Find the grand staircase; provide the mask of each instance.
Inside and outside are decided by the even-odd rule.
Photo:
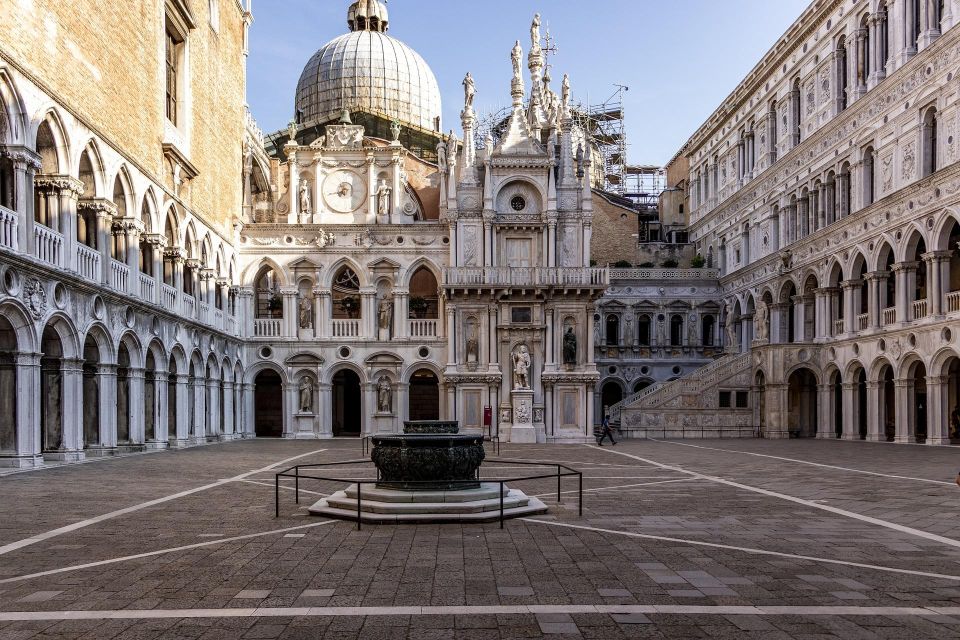
[[[751,395],[751,362],[749,353],[739,354],[728,354],[680,379],[654,385],[632,395],[609,408],[611,423],[625,435],[632,437],[699,438],[706,437],[753,437],[757,435],[753,418],[753,399]],[[725,401],[720,400],[723,393]]]

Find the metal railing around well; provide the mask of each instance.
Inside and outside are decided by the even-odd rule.
[[[555,473],[505,478],[482,478],[478,469],[475,479],[456,481],[448,481],[449,484],[473,484],[477,482],[499,485],[499,527],[504,529],[504,488],[506,484],[545,479],[556,479],[557,503],[562,503],[562,479],[566,477],[576,477],[578,482],[578,516],[583,516],[583,473],[561,463],[546,461],[526,461],[506,459],[488,459],[483,462],[488,465],[506,464],[524,466],[556,467]],[[281,478],[293,478],[296,504],[300,504],[300,480],[353,484],[357,484],[357,530],[362,529],[362,494],[364,485],[376,485],[379,481],[379,470],[377,479],[344,478],[315,475],[304,475],[301,470],[319,469],[340,466],[373,464],[369,458],[336,462],[297,465],[283,470],[275,474],[275,517],[280,518],[280,498]],[[436,483],[429,481],[407,481],[408,485],[430,485]]]

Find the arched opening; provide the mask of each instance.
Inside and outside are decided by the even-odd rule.
[[[283,436],[283,385],[280,376],[272,370],[264,370],[257,375],[254,381],[254,419],[255,433],[257,437],[265,437],[278,438]]]
[[[130,369],[131,363],[127,346],[121,341],[118,351],[117,362],[117,387],[116,418],[117,440],[118,444],[129,443],[131,439],[130,426]]]
[[[410,421],[421,420],[439,420],[440,414],[440,394],[438,377],[432,371],[425,369],[420,369],[410,378],[408,415]]]
[[[166,251],[164,252],[163,269],[163,283],[168,286],[173,287],[177,287],[176,278],[176,254],[178,253],[179,245],[177,223],[174,213],[174,208],[172,207],[168,210],[164,226],[164,235],[166,242]]]
[[[620,342],[620,320],[619,315],[613,314],[608,314],[606,317],[606,346],[618,346]]]
[[[866,91],[868,78],[872,70],[872,62],[873,52],[871,38],[873,32],[870,26],[870,18],[869,14],[864,14],[861,19],[860,24],[860,38],[861,46],[858,57],[857,74],[858,88]]]
[[[610,407],[620,402],[623,398],[623,390],[619,382],[612,380],[608,380],[603,385],[601,391],[601,405],[605,414]]]
[[[202,435],[196,433],[199,427],[196,415],[197,387],[202,381],[197,378],[197,363],[191,360],[189,370],[187,393],[188,417],[188,430],[191,436],[195,436]]]
[[[799,79],[795,79],[793,85],[790,97],[791,99],[791,113],[793,125],[792,128],[792,146],[796,146],[800,143],[802,135],[801,110],[801,88]]]
[[[944,391],[940,421],[948,426],[948,436],[953,443],[960,438],[960,358],[951,357],[943,364],[942,373],[946,387]]]
[[[334,437],[358,437],[362,430],[362,403],[361,382],[359,376],[353,371],[349,369],[344,369],[337,372],[333,377],[332,394],[332,426]]]
[[[116,208],[115,219],[123,219],[128,216],[127,207],[127,193],[122,174],[118,174],[114,182],[112,196],[112,200]],[[126,234],[112,234],[110,247],[111,249],[111,257],[120,262],[127,262],[126,238]]]
[[[144,371],[144,394],[143,398],[144,438],[146,442],[152,442],[156,441],[156,417],[157,397],[156,374],[156,365],[153,353],[148,351]]]
[[[807,277],[804,283],[802,300],[803,308],[803,323],[801,341],[810,342],[814,341],[816,336],[817,314],[816,294],[819,284],[817,278],[812,274]]]
[[[830,315],[828,319],[828,335],[837,336],[844,332],[846,309],[846,294],[841,285],[843,278],[843,274],[839,263],[834,263],[829,275],[827,293],[830,306]]]
[[[881,439],[892,442],[895,438],[896,433],[895,422],[895,411],[896,405],[894,375],[892,366],[884,364],[880,370],[878,379],[879,385],[878,423],[882,430],[880,434]]]
[[[682,315],[676,314],[671,316],[670,327],[670,342],[671,346],[682,346],[683,342],[684,328],[684,319]]]
[[[356,273],[348,266],[344,266],[339,269],[334,278],[332,288],[332,319],[362,319],[362,308],[359,290],[360,286],[360,280]]]
[[[856,375],[857,391],[856,401],[857,403],[857,428],[856,432],[861,440],[866,440],[868,433],[868,423],[867,418],[868,404],[867,381],[866,370],[861,367]]]
[[[797,298],[796,293],[796,288],[793,282],[789,281],[781,290],[780,301],[781,308],[780,323],[780,343],[793,343],[797,340],[795,304]]]
[[[831,376],[830,381],[830,387],[832,404],[833,424],[833,432],[836,438],[842,438],[843,434],[843,394],[842,379],[839,371],[835,371]]]
[[[639,380],[634,384],[633,393],[638,393],[649,387],[654,384],[654,381],[648,378],[643,379]]]
[[[816,376],[809,369],[801,368],[792,373],[788,381],[788,428],[792,437],[815,437],[818,429],[817,384]]]
[[[942,285],[946,292],[944,310],[948,312],[960,311],[960,249],[960,223],[951,217],[941,233],[937,249],[949,252],[949,275],[943,279],[947,281]]]
[[[836,52],[836,67],[838,92],[837,97],[838,111],[842,111],[846,109],[848,104],[848,96],[849,76],[847,52],[846,40],[845,36],[841,36],[838,41]]]
[[[838,182],[836,208],[839,220],[849,215],[851,211],[851,199],[852,195],[849,163],[844,163],[841,167]]]
[[[894,253],[891,247],[885,243],[880,250],[877,270],[882,280],[879,287],[880,299],[879,304],[881,311],[880,325],[886,325],[893,324],[896,320],[896,297],[897,283],[893,268],[895,261]]]
[[[167,386],[167,422],[168,428],[167,432],[168,440],[172,442],[177,440],[177,420],[178,390],[177,380],[178,376],[178,371],[175,358],[171,356],[168,367]]]
[[[864,151],[863,155],[862,170],[862,185],[863,201],[864,207],[868,206],[874,203],[876,194],[875,187],[875,155],[873,147],[867,147]]]
[[[907,369],[907,377],[908,405],[911,409],[909,416],[908,432],[913,442],[925,443],[928,435],[928,417],[927,412],[928,408],[926,378],[926,368],[922,361],[916,361]]]
[[[61,232],[59,189],[48,182],[41,179],[45,176],[54,176],[61,173],[59,165],[56,140],[54,136],[49,122],[45,120],[40,124],[37,134],[37,151],[41,159],[41,167],[35,180],[34,199],[34,223],[45,226],[57,232]]]
[[[100,353],[98,345],[93,337],[89,335],[85,338],[84,351],[82,394],[83,398],[82,415],[84,448],[100,446],[101,442],[100,429],[100,386],[99,381]]]
[[[0,422],[0,452],[7,453],[13,453],[17,451],[18,436],[17,431],[17,384],[16,355],[18,351],[18,344],[16,334],[11,324],[4,316],[0,315],[0,416],[4,417]]]
[[[276,272],[268,266],[261,269],[255,281],[255,318],[260,319],[283,319],[283,299],[280,293],[280,282]]]
[[[99,249],[97,234],[96,211],[93,207],[78,206],[77,223],[77,241],[93,249]],[[78,176],[83,185],[84,191],[82,201],[90,201],[97,197],[95,175],[89,149],[85,149],[81,155],[78,170]]]
[[[918,231],[914,231],[908,243],[904,258],[905,263],[906,285],[910,308],[908,314],[908,319],[913,320],[921,319],[927,315],[929,310],[927,284],[927,263],[922,256],[927,252],[924,240]]]
[[[641,314],[638,319],[638,342],[640,346],[650,346],[651,342],[651,317],[646,314]]]
[[[439,319],[439,289],[437,280],[432,271],[425,267],[420,267],[414,273],[410,280],[409,289],[409,319]]]
[[[148,235],[154,233],[152,226],[152,214],[149,202],[149,196],[143,198],[140,215],[140,219],[144,227],[144,231],[139,237],[138,263],[140,272],[149,277],[154,277],[154,246],[147,239]]]
[[[59,335],[53,327],[48,325],[44,330],[42,338],[41,377],[41,404],[40,408],[41,418],[42,452],[56,452],[64,449],[63,430],[63,377],[62,372],[63,348]]]

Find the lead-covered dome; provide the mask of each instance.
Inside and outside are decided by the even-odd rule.
[[[334,39],[315,53],[305,67],[298,84],[296,96],[296,109],[301,123],[334,121],[338,118],[345,107],[351,111],[362,111],[430,131],[440,132],[441,101],[437,78],[422,57],[404,43],[385,34],[389,24],[386,6],[378,0],[357,0],[348,9],[348,22],[351,32]]]

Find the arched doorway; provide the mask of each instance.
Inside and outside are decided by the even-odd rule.
[[[790,376],[788,384],[788,429],[792,437],[815,437],[817,433],[817,380],[813,373],[808,369],[803,368],[796,371]]]
[[[332,390],[332,428],[334,437],[359,437],[362,430],[362,398],[360,377],[353,371],[345,368],[334,375]]]
[[[156,414],[157,400],[156,377],[156,365],[154,356],[152,352],[147,351],[146,363],[144,371],[144,387],[143,404],[144,426],[144,436],[145,442],[156,442]]]
[[[868,432],[867,411],[867,385],[866,370],[861,367],[857,375],[857,406],[858,410],[857,431],[860,440],[866,440]]]
[[[130,371],[131,363],[127,347],[122,341],[118,349],[117,364],[117,370],[116,421],[116,436],[118,444],[130,443]]]
[[[650,379],[642,379],[635,383],[633,389],[633,393],[638,393],[649,387],[654,384],[654,381]]]
[[[892,442],[895,438],[895,410],[896,406],[895,389],[893,368],[888,364],[884,364],[879,372],[880,395],[879,400],[878,425],[881,430],[880,439]]]
[[[16,354],[18,350],[16,333],[9,321],[0,315],[0,416],[5,416],[0,422],[0,452],[7,453],[15,453],[17,449],[17,423]]]
[[[620,402],[623,398],[623,390],[619,382],[612,380],[608,380],[603,384],[601,392],[601,403],[602,411],[606,412],[610,407]]]
[[[168,441],[174,441],[178,439],[177,413],[178,397],[178,383],[177,385],[178,373],[175,357],[171,356],[168,367],[167,388],[167,423],[168,427],[167,432]]]
[[[266,370],[259,373],[254,380],[254,413],[255,433],[256,437],[269,437],[278,438],[283,436],[283,385],[280,376],[272,370]]]
[[[100,359],[99,348],[94,338],[88,335],[85,340],[84,351],[82,392],[83,400],[82,412],[83,430],[83,440],[85,448],[96,447],[101,444],[100,431],[99,372]]]
[[[831,397],[833,405],[832,409],[833,415],[833,430],[836,438],[840,439],[843,435],[843,410],[842,379],[839,371],[835,371],[831,376]]]
[[[58,451],[64,449],[63,432],[63,381],[61,367],[63,355],[62,345],[59,335],[51,326],[47,326],[43,332],[42,343],[41,374],[41,404],[40,408],[41,422],[42,451],[49,452]]]
[[[927,402],[926,369],[924,363],[917,361],[908,370],[908,382],[909,404],[911,408],[909,431],[912,442],[925,443],[928,435],[927,410],[928,406]]]
[[[409,420],[439,420],[440,412],[439,399],[440,401],[439,381],[436,375],[431,370],[423,369],[416,372],[410,379],[409,392],[409,407],[408,412]]]

